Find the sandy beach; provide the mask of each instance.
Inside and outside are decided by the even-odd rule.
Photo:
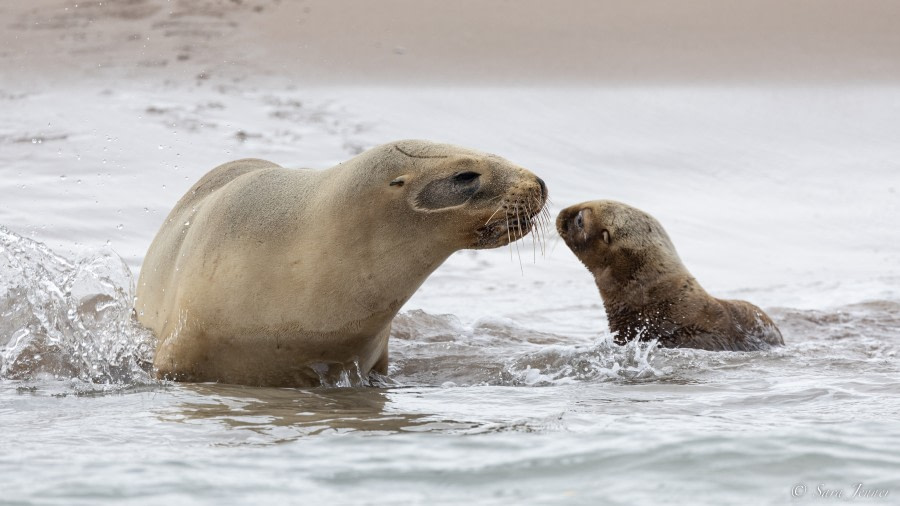
[[[297,84],[392,85],[596,85],[618,83],[744,84],[766,82],[784,84],[835,83],[895,83],[900,77],[899,32],[900,5],[890,0],[798,0],[790,1],[640,0],[635,2],[574,0],[549,3],[536,0],[512,1],[321,0],[287,1],[256,0],[155,2],[151,0],[109,1],[41,0],[5,3],[0,9],[6,28],[0,36],[4,81],[9,84],[95,77],[100,80],[133,77],[182,80],[284,78]]]

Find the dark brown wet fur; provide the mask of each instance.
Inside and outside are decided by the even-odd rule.
[[[751,351],[784,344],[780,331],[768,316],[758,307],[745,301],[717,299],[709,295],[685,268],[663,227],[651,216],[635,208],[613,201],[591,201],[562,210],[557,219],[557,229],[569,247],[594,276],[606,310],[610,327],[619,345],[637,338],[644,340],[658,339],[661,346],[695,348],[716,351]]]

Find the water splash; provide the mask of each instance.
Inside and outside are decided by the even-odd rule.
[[[623,346],[615,344],[610,336],[606,336],[593,346],[554,346],[535,352],[527,354],[512,361],[508,369],[516,384],[531,386],[544,386],[574,383],[588,381],[623,381],[632,382],[664,379],[671,375],[672,368],[654,364],[659,353],[656,341],[647,341],[633,340]]]
[[[131,271],[119,256],[110,250],[103,250],[74,262],[57,255],[43,244],[20,236],[0,225],[0,378],[19,380],[73,379],[93,385],[111,385],[126,386],[151,382],[149,371],[155,345],[153,336],[132,319],[133,279]]]
[[[600,336],[595,343],[580,343],[575,339],[525,328],[508,319],[494,318],[480,320],[468,327],[451,315],[434,315],[416,310],[396,316],[392,328],[391,378],[401,384],[422,384],[455,386],[472,385],[547,386],[589,381],[644,381],[665,380],[673,376],[673,369],[667,363],[673,353],[692,354],[697,350],[658,350],[655,341],[643,342],[635,340],[624,346],[616,345],[608,335]],[[495,351],[516,349],[512,356]]]

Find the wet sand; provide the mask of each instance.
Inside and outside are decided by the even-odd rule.
[[[795,83],[896,83],[900,78],[900,60],[895,49],[900,46],[900,3],[888,0],[717,1],[713,0],[567,1],[549,3],[536,0],[483,2],[322,0],[292,2],[257,0],[156,2],[148,0],[110,1],[39,0],[32,2],[5,2],[0,8],[0,17],[6,25],[0,33],[0,57],[5,85],[17,87],[89,77],[98,79],[147,78],[202,82],[214,78],[236,81],[272,76],[303,84],[507,85],[645,83]]]

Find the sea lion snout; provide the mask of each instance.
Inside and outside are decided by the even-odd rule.
[[[485,221],[476,228],[471,248],[477,249],[501,246],[523,237],[531,231],[536,223],[545,223],[545,219],[549,221],[549,216],[545,215],[548,192],[545,182],[529,170],[516,166],[512,170],[508,167],[502,167],[501,173],[505,173],[506,179],[501,187],[488,187],[494,189],[494,193],[486,192],[480,199],[490,205],[480,207],[479,212],[483,215],[480,219]]]

